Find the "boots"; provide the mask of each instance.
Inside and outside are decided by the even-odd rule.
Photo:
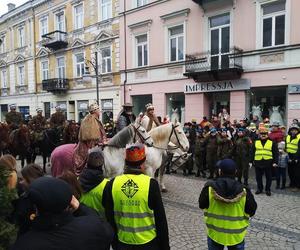
[[[281,188],[282,190],[285,189],[286,181],[286,179],[282,179],[282,184]]]

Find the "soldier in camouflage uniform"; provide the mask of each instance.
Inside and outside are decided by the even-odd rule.
[[[5,117],[6,121],[6,122],[9,126],[13,130],[18,128],[23,122],[23,118],[21,113],[16,111],[16,106],[17,105],[14,104],[10,105],[10,112],[7,113]]]
[[[206,176],[205,170],[206,160],[206,149],[204,145],[205,140],[204,133],[202,129],[199,129],[197,133],[197,137],[195,143],[195,163],[197,170],[196,177],[200,177],[200,174],[204,179]]]
[[[61,111],[60,105],[56,107],[56,111],[55,113],[51,115],[50,122],[50,127],[53,128],[59,128],[64,127],[66,119],[64,115]]]
[[[238,181],[241,182],[243,176],[244,180],[244,184],[248,186],[249,165],[251,152],[252,142],[250,138],[246,134],[246,132],[244,128],[239,128],[237,133],[237,137],[234,142],[233,155],[235,161],[237,165],[237,173]]]
[[[35,144],[43,139],[43,130],[45,129],[46,125],[46,120],[42,113],[43,112],[41,108],[37,108],[36,111],[37,111],[37,115],[33,117],[31,121],[29,122],[29,126],[32,131],[33,141],[34,145]]]
[[[228,132],[226,128],[222,128],[221,130],[221,134],[218,136],[217,137],[217,142],[218,146],[217,153],[218,160],[228,159],[232,157],[232,152],[233,144],[227,133]]]
[[[217,162],[217,131],[215,128],[211,128],[210,131],[209,136],[205,138],[205,140],[204,144],[206,147],[206,161],[210,174],[208,178],[211,179],[215,177],[213,176],[217,174],[216,164]]]

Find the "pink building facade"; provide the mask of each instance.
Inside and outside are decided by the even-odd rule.
[[[232,0],[171,0],[141,1],[129,0],[120,2],[120,50],[121,58],[120,63],[123,94],[123,102],[133,102],[135,113],[143,112],[145,103],[153,102],[157,115],[164,117],[168,115],[171,119],[179,116],[181,123],[195,118],[199,123],[203,116],[209,117],[213,114],[218,114],[224,107],[229,111],[231,120],[258,115],[260,119],[269,117],[272,122],[277,121],[283,125],[290,124],[293,119],[300,118],[300,31],[299,27],[300,15],[296,13],[300,8],[300,1],[294,0],[259,0],[255,1],[243,0],[236,1]]]

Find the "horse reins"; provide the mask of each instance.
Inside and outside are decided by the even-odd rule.
[[[131,124],[134,129],[135,132],[134,137],[134,142],[136,142],[135,137],[136,139],[136,135],[138,135],[141,140],[143,144],[150,138],[151,138],[150,134],[147,138],[144,138],[141,134],[138,129],[142,126],[140,124],[137,128],[132,124]]]

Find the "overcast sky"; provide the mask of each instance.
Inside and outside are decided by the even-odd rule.
[[[16,6],[17,7],[28,1],[29,0],[0,0],[0,16],[1,16],[6,13],[7,13],[8,10],[7,5],[9,3],[14,3]]]

